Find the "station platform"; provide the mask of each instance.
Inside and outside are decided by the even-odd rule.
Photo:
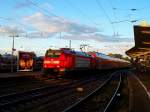
[[[11,78],[15,77],[13,78],[18,77],[23,77],[30,76],[37,77],[41,75],[42,73],[42,71],[37,71],[33,72],[29,71],[28,72],[22,71],[23,72],[19,71],[21,72],[16,72],[10,73],[12,72],[6,73],[0,73],[0,78]]]
[[[136,71],[132,71],[134,72],[130,72],[130,76],[129,74],[127,78],[128,79],[129,93],[130,93],[129,98],[129,111],[132,112],[149,112],[150,108],[150,82],[149,83],[150,75],[147,73],[143,73]]]

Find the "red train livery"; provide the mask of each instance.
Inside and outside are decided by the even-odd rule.
[[[122,68],[127,66],[127,62],[125,62],[125,61],[113,58],[110,57],[100,53],[91,52],[91,53],[80,52],[74,51],[68,48],[62,48],[58,50],[50,50],[52,49],[47,50],[45,55],[43,65],[44,73],[46,74],[54,72],[63,73],[67,71],[80,70],[94,70],[99,69],[97,70],[109,69],[118,68]]]
[[[127,61],[116,58],[113,58],[104,54],[96,52],[90,52],[89,54],[93,57],[95,68],[93,69],[102,70],[109,69],[113,69],[122,68],[129,67],[129,62],[127,62]]]
[[[62,48],[59,50],[50,50],[52,49],[47,50],[45,56],[43,64],[44,71],[45,73],[52,72],[62,72],[78,69],[90,69],[91,67],[91,56],[89,54],[82,52],[76,52],[72,50],[71,50],[68,48]]]

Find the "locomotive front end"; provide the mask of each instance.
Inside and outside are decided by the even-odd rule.
[[[45,74],[59,72],[64,72],[64,63],[65,57],[62,51],[60,50],[47,50],[47,52],[46,52],[43,64],[43,67]]]

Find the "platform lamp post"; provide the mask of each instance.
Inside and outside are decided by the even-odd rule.
[[[8,37],[12,37],[13,38],[12,45],[12,51],[11,55],[12,53],[11,62],[11,72],[13,72],[14,67],[13,66],[13,62],[14,50],[15,50],[14,47],[14,41],[15,37],[20,37],[17,35],[13,35]]]

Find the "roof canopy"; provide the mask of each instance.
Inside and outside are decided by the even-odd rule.
[[[150,27],[145,26],[147,27],[139,26],[134,26],[134,32],[135,46],[129,50],[125,52],[127,53],[126,54],[130,56],[131,57],[137,57],[143,55],[148,55],[146,54],[150,53]]]

